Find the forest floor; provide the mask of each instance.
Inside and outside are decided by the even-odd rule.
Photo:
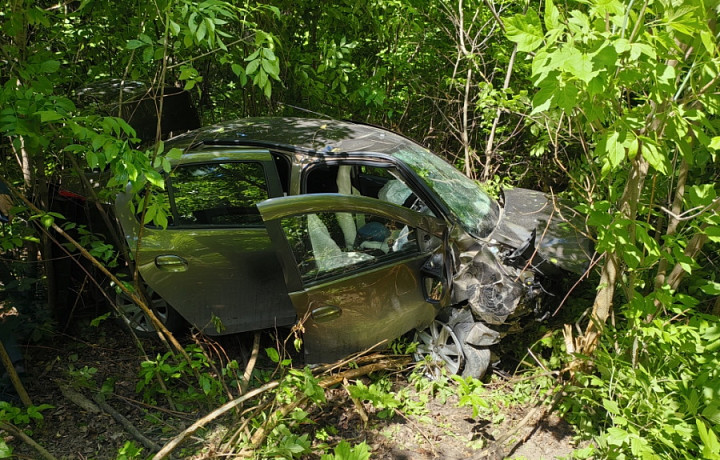
[[[126,418],[135,429],[159,445],[163,445],[205,413],[180,413],[164,406],[145,404],[135,390],[141,359],[136,348],[123,329],[111,321],[105,321],[98,327],[86,327],[78,339],[78,334],[55,334],[48,340],[27,347],[25,351],[28,373],[23,380],[34,405],[49,404],[53,407],[43,411],[44,419],[41,423],[28,425],[30,436],[58,459],[116,459],[125,442],[134,438],[124,426],[92,400],[105,381],[114,381],[114,386],[104,403]],[[365,441],[370,447],[374,459],[491,459],[512,458],[529,460],[571,458],[575,446],[573,428],[554,413],[534,409],[535,403],[504,405],[495,401],[501,410],[490,419],[474,415],[471,406],[459,407],[457,394],[447,390],[445,397],[429,399],[424,415],[397,415],[386,419],[378,418],[375,408],[365,405],[369,420],[365,423],[344,389],[327,390],[327,404],[310,415],[316,423],[334,427],[334,436],[326,442],[331,445],[345,438],[353,445]],[[38,453],[17,437],[0,431],[18,459],[39,459]],[[164,348],[151,341],[145,346],[149,357],[164,352]],[[195,437],[185,442],[186,452],[190,452],[206,440]],[[240,338],[223,347],[243,349],[246,339]],[[394,385],[407,386],[407,375],[398,374]],[[207,454],[198,454],[179,458],[214,458]],[[523,425],[517,432],[507,437],[519,424]],[[495,442],[506,436],[502,443]]]

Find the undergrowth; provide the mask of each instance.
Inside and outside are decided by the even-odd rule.
[[[561,407],[567,419],[594,439],[602,458],[617,459],[720,459],[720,443],[716,434],[720,429],[720,357],[717,352],[720,347],[720,327],[715,316],[699,314],[680,314],[671,320],[655,320],[649,323],[638,322],[625,329],[609,328],[603,338],[602,347],[595,353],[593,371],[578,375]]]
[[[485,383],[477,379],[444,375],[435,379],[428,379],[422,364],[408,366],[408,359],[401,355],[375,355],[371,357],[359,357],[332,372],[355,372],[374,360],[402,360],[404,372],[398,373],[391,368],[341,380],[329,387],[327,381],[333,376],[321,368],[296,368],[282,350],[271,348],[265,350],[266,358],[276,366],[274,371],[254,369],[247,391],[260,388],[274,382],[278,385],[246,402],[242,409],[212,422],[216,427],[200,433],[201,442],[183,443],[182,455],[203,458],[240,455],[252,458],[290,459],[311,457],[326,460],[366,460],[372,455],[371,446],[365,438],[365,429],[376,429],[394,421],[412,420],[422,432],[422,424],[434,423],[427,408],[430,401],[471,409],[473,418],[495,424],[503,422],[509,409],[546,395],[552,390],[551,379],[546,376],[533,376],[513,386],[496,377]],[[223,367],[211,365],[212,359],[198,343],[187,348],[193,363],[176,363],[171,355],[159,355],[141,366],[137,391],[148,404],[171,400],[178,410],[194,413],[219,406],[239,395],[236,362],[230,361]],[[118,459],[146,458],[147,453],[133,442],[128,442],[118,452]],[[329,415],[336,409],[351,414],[356,424],[339,430]],[[465,442],[469,449],[480,449],[487,446],[487,440],[481,436]],[[413,343],[397,343],[390,349],[397,352],[407,351]],[[200,383],[208,380],[212,382],[205,387]],[[199,382],[194,371],[199,371]]]

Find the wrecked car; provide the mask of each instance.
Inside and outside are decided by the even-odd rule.
[[[114,207],[155,313],[171,330],[187,322],[210,336],[301,324],[306,362],[328,362],[358,351],[382,345],[410,331],[417,329],[418,357],[440,362],[450,372],[478,376],[485,372],[490,360],[489,347],[501,339],[497,327],[513,317],[542,312],[537,303],[546,289],[546,281],[559,276],[577,276],[587,268],[591,247],[572,218],[572,212],[542,193],[519,189],[505,190],[497,201],[455,168],[417,143],[384,129],[357,123],[301,118],[248,118],[195,130],[166,141],[166,148],[176,147],[185,152],[165,177],[165,192],[171,215],[166,229],[143,225],[133,210],[131,191],[120,195]],[[152,331],[151,323],[131,301],[119,293],[117,302],[136,331]]]

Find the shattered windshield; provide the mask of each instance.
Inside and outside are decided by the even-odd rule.
[[[415,149],[405,149],[395,152],[393,156],[408,165],[439,197],[459,220],[464,229],[473,236],[484,237],[490,234],[495,227],[499,217],[499,207],[495,200],[486,194],[477,184],[448,163],[424,149],[417,148]]]

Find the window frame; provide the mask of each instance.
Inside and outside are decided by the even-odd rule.
[[[267,195],[267,199],[276,197],[283,196],[283,189],[278,175],[273,156],[269,151],[260,151],[258,152],[243,152],[241,158],[233,158],[227,155],[211,160],[188,161],[175,165],[170,173],[164,173],[165,181],[165,193],[168,199],[171,218],[166,228],[176,230],[194,230],[201,229],[205,230],[234,228],[243,229],[264,228],[265,225],[261,217],[257,223],[247,224],[221,224],[211,225],[199,223],[187,224],[178,224],[179,216],[171,173],[181,168],[201,167],[207,165],[219,165],[237,163],[254,163],[260,165],[265,182]],[[146,224],[145,227],[154,228],[151,224]],[[255,205],[263,201],[259,200]]]

